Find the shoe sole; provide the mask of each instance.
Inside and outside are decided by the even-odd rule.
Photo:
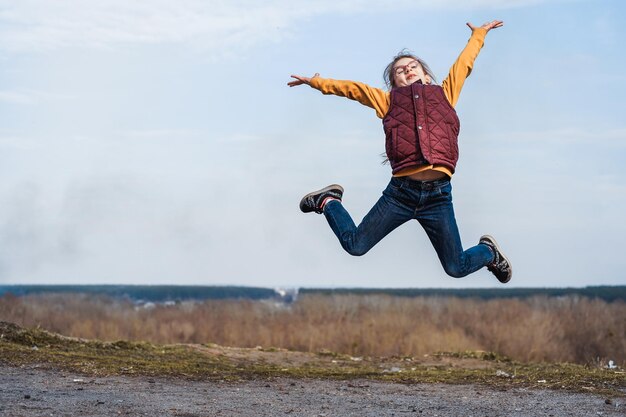
[[[509,273],[504,281],[499,279],[498,280],[502,283],[508,283],[510,280],[512,276],[512,267],[511,263],[508,258],[504,254],[497,242],[491,235],[483,235],[480,239],[480,240],[485,239],[489,239],[493,244],[500,255],[506,261],[509,266]]]
[[[309,197],[329,191],[333,189],[339,189],[343,195],[344,190],[343,187],[337,184],[333,184],[319,190],[311,192],[307,194],[301,199],[300,204],[300,210],[306,213],[303,209],[303,204],[305,200]]]

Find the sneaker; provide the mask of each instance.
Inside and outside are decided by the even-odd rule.
[[[341,201],[344,190],[340,185],[334,184],[308,194],[303,197],[300,203],[300,210],[305,213],[311,212],[322,213],[325,200],[328,198],[332,198]]]
[[[493,237],[489,235],[483,235],[480,239],[479,243],[488,246],[494,254],[494,259],[491,263],[487,265],[488,270],[492,272],[501,283],[505,283],[509,282],[512,276],[512,269],[511,264],[507,257],[502,252],[499,246]]]

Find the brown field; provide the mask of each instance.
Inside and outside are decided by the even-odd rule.
[[[626,303],[619,301],[608,303],[602,300],[579,297],[477,300],[448,297],[420,297],[410,298],[379,295],[305,295],[289,307],[265,301],[212,300],[201,302],[185,302],[170,306],[162,305],[145,308],[124,300],[78,294],[48,294],[19,297],[8,295],[0,296],[0,321],[12,322],[25,327],[39,326],[53,332],[87,339],[145,341],[162,344],[183,343],[209,343],[237,347],[273,347],[308,352],[330,351],[357,356],[419,356],[439,352],[489,351],[523,362],[563,362],[603,365],[612,360],[623,368],[626,363]]]

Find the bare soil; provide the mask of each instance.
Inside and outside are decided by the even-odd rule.
[[[202,381],[179,378],[161,378],[138,376],[93,377],[31,365],[19,367],[0,365],[0,415],[13,417],[26,416],[204,416],[399,416],[407,415],[430,416],[626,416],[626,407],[623,397],[609,397],[593,394],[523,388],[497,388],[473,384],[467,385],[433,384],[407,384],[367,380],[345,380],[278,378],[232,381]]]

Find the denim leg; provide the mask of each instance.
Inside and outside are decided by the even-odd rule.
[[[324,214],[331,228],[339,240],[342,247],[350,254],[356,256],[364,255],[384,237],[399,226],[412,218],[412,211],[397,202],[389,195],[388,188],[357,227],[348,213],[340,202],[336,200],[328,202],[324,209]]]
[[[446,187],[431,191],[431,195],[426,200],[423,207],[419,209],[418,220],[425,230],[436,251],[445,272],[452,277],[459,278],[466,276],[480,269],[493,260],[493,254],[486,245],[479,244],[464,251],[462,245],[454,213],[451,194],[451,187],[449,183]]]

